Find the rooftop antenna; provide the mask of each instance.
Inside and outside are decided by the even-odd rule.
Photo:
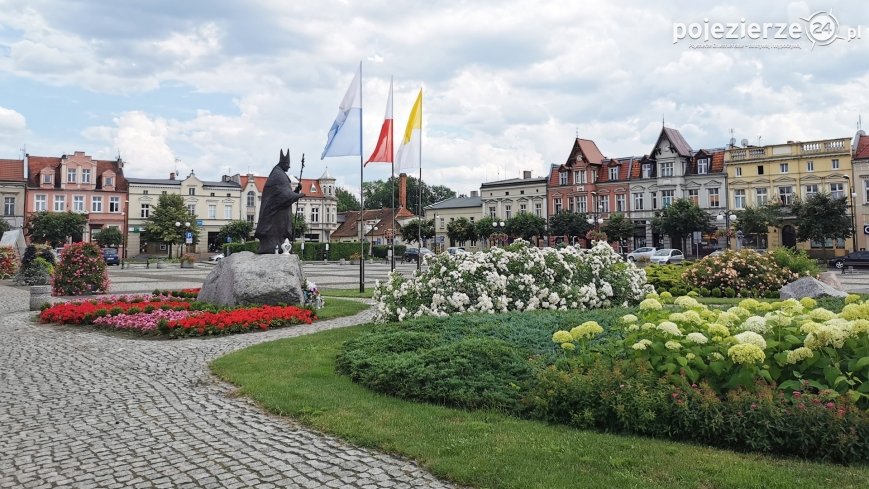
[[[176,175],[179,174],[179,169],[180,158],[175,157],[174,159],[175,167],[175,171]]]
[[[733,128],[731,128],[730,131],[731,136],[730,141],[730,147],[732,148],[736,146],[736,139],[734,134],[735,132]]]
[[[759,135],[758,138],[758,146],[762,146],[761,142],[762,140],[762,136]]]
[[[860,115],[858,115],[858,130],[862,130],[862,116]]]
[[[744,147],[748,147],[749,145],[749,141],[747,138],[743,138],[741,141],[741,145]]]
[[[665,117],[663,113],[662,114],[662,128],[665,127]]]
[[[579,135],[578,126],[576,126],[576,138],[579,139]]]

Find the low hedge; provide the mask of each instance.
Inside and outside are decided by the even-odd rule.
[[[372,249],[372,255],[376,258],[388,259],[388,253],[390,247],[389,245],[374,245]],[[404,245],[395,245],[395,255],[398,259],[403,256],[407,247]]]
[[[301,249],[301,243],[297,242],[293,244],[292,252],[300,256],[302,260],[311,261],[324,259],[325,249],[326,243],[314,242],[316,243],[306,242],[304,250]],[[347,243],[333,242],[329,244],[328,260],[336,261],[342,259],[349,260],[353,254],[358,254],[360,251],[360,243]],[[250,251],[257,254],[259,247],[259,241],[255,240],[242,243],[230,243],[224,244],[224,254],[227,256],[235,252],[244,251]],[[364,243],[364,254],[367,256],[369,252],[370,243]],[[399,247],[395,247],[397,252]]]

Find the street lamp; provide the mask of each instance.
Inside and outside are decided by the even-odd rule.
[[[849,192],[851,197],[851,201],[850,205],[851,209],[852,237],[852,251],[857,251],[857,234],[856,225],[855,204],[855,200],[857,195],[853,188],[851,180],[848,175],[844,175],[844,178],[848,181]]]
[[[503,221],[494,220],[492,223],[494,229],[496,234],[500,235],[503,231],[502,231],[506,225],[507,224]]]
[[[122,237],[123,241],[123,246],[122,261],[125,262],[128,256],[127,250],[129,229],[128,223],[129,217],[129,201],[125,199],[124,204],[124,233]]]
[[[182,229],[186,230],[190,228],[191,224],[190,222],[184,222],[176,221],[175,224],[176,228],[180,234]],[[181,249],[182,249],[179,242],[179,259],[181,255]],[[183,224],[183,229],[182,227]]]
[[[729,232],[730,222],[737,219],[736,215],[727,211],[720,211],[716,217],[717,222],[724,221],[725,236],[726,240],[726,246],[728,250],[730,248],[729,241]]]

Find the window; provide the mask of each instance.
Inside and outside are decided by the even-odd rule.
[[[62,212],[66,210],[65,195],[54,195],[54,212]]]
[[[787,163],[780,163],[780,173],[788,173],[789,169],[789,164]]]
[[[688,199],[695,205],[699,205],[699,190],[697,189],[689,189],[688,192]]]
[[[609,200],[608,196],[599,196],[598,199],[598,208],[599,212],[606,213],[610,212],[609,205]]]
[[[77,174],[77,170],[73,168],[69,168],[71,169],[68,169],[67,179],[68,183],[75,183],[76,181]]]
[[[186,205],[188,213],[190,216],[194,216],[196,213],[196,205],[194,204],[188,204]]]
[[[805,198],[808,199],[818,193],[818,185],[814,184],[810,185],[806,185],[805,188]]]
[[[249,213],[246,217],[247,221],[248,222],[252,224],[254,223],[254,215],[250,214]]]
[[[783,206],[784,205],[791,205],[793,202],[793,188],[790,186],[784,186],[778,187],[779,193],[779,198]]]
[[[113,186],[114,178],[115,177],[105,177],[104,180],[104,186]]]
[[[806,164],[806,171],[809,172],[813,172],[814,170],[814,162],[812,161],[808,161]]]
[[[216,204],[208,204],[207,209],[207,213],[208,219],[216,219]]]
[[[82,169],[81,182],[82,183],[90,183],[91,181],[91,170],[89,169]]]
[[[568,205],[570,213],[575,211],[575,198],[568,198]]]
[[[831,161],[832,165],[832,169],[837,170],[835,169],[840,169],[840,166],[839,159],[832,159]]]
[[[150,204],[141,204],[141,208],[140,215],[141,218],[149,218],[150,214]]]
[[[642,178],[651,178],[651,164],[642,164]]]
[[[593,171],[592,174],[592,181],[594,182],[598,182],[599,178],[599,174],[595,171]]]
[[[658,207],[657,193],[656,192],[652,192],[650,193],[651,197],[651,203],[652,209],[657,209]]]
[[[321,210],[317,207],[313,207],[311,208],[310,217],[311,223],[319,223],[320,217],[319,210]]]
[[[709,207],[720,207],[719,188],[709,188],[708,191],[708,197]]]
[[[92,199],[92,205],[91,212],[102,212],[102,197],[100,196],[93,196]]]
[[[188,187],[188,195],[193,196],[195,195],[195,189],[194,187],[190,187],[189,189]]]
[[[43,182],[44,184],[48,184],[52,183],[52,175],[47,173],[43,175]]]
[[[865,179],[867,180],[864,180],[864,204],[869,204],[869,179]]]
[[[230,204],[225,204],[224,207],[224,219],[228,219],[226,220],[232,219],[232,205]]]
[[[509,196],[509,191],[506,191],[505,194],[507,196]]]
[[[524,190],[520,190],[520,195],[524,195],[525,190],[524,192]]]
[[[765,188],[756,188],[756,205],[760,206],[765,205],[768,201],[768,190]]]
[[[535,203],[535,215],[538,217],[542,217],[542,204],[540,203]]]
[[[586,182],[586,174],[585,170],[581,170],[583,171],[575,171],[574,174],[574,180],[575,184],[585,184]]]
[[[578,212],[583,213],[587,213],[587,201],[586,196],[578,196],[574,198],[575,204]]]
[[[667,208],[673,203],[674,195],[674,190],[662,190],[662,204],[663,208]]]
[[[664,162],[662,163],[661,164],[661,176],[664,177],[672,177],[673,175],[673,162]]]
[[[560,172],[559,175],[559,184],[562,185],[567,185],[568,181],[568,176],[567,172]]]
[[[711,161],[707,158],[702,158],[697,161],[697,173],[700,174],[707,174],[709,170],[709,161]]]
[[[255,207],[255,194],[252,190],[247,193],[247,207]]]
[[[496,207],[492,206],[490,206],[489,209],[489,217],[493,219],[496,217]]]
[[[4,197],[4,216],[13,216],[15,213],[15,197]]]
[[[736,167],[735,170],[735,176],[739,177],[742,176],[742,167]]]
[[[757,175],[763,175],[764,173],[764,168],[762,165],[758,165],[757,168]]]
[[[841,183],[830,183],[830,189],[831,197],[835,199],[845,198],[844,189],[844,185]]]
[[[47,195],[34,195],[34,205],[35,211],[43,211],[47,210]]]
[[[212,191],[210,194],[210,197],[214,197],[215,195],[214,191],[213,193]]]
[[[633,194],[633,198],[634,202],[633,206],[634,210],[643,210],[644,206],[644,204],[643,193],[639,192]]]
[[[734,209],[744,209],[746,206],[746,191],[743,189],[739,189],[734,191]]]
[[[626,211],[626,197],[624,194],[620,194],[616,196],[616,211],[622,213]]]
[[[148,193],[148,190],[144,190],[142,191],[143,195],[148,195],[149,191]]]
[[[120,212],[120,197],[113,196],[109,198],[109,212],[114,213]]]
[[[510,219],[512,216],[512,206],[510,205],[505,205],[505,217],[506,219]]]
[[[553,200],[554,204],[554,212],[557,213],[561,211],[562,209],[562,199],[560,198],[556,198]]]
[[[527,211],[527,205],[525,204],[520,204],[520,207],[519,212],[522,213],[526,213]]]
[[[609,180],[612,181],[616,181],[618,180],[619,168],[617,167],[610,167],[609,170]]]

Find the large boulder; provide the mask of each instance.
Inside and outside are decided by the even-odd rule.
[[[246,251],[234,253],[220,261],[206,278],[197,299],[209,303],[232,306],[239,305],[276,305],[280,304],[297,305],[304,303],[303,294],[304,278],[298,255],[289,254],[256,254]]]
[[[814,298],[823,296],[842,297],[846,297],[847,293],[836,289],[812,277],[804,277],[782,287],[779,292],[782,299],[787,299],[791,298],[800,299],[806,297]]]
[[[823,272],[818,275],[818,280],[832,287],[833,288],[841,291],[843,288],[841,283],[839,279],[839,273],[835,272],[827,271],[829,272]]]

